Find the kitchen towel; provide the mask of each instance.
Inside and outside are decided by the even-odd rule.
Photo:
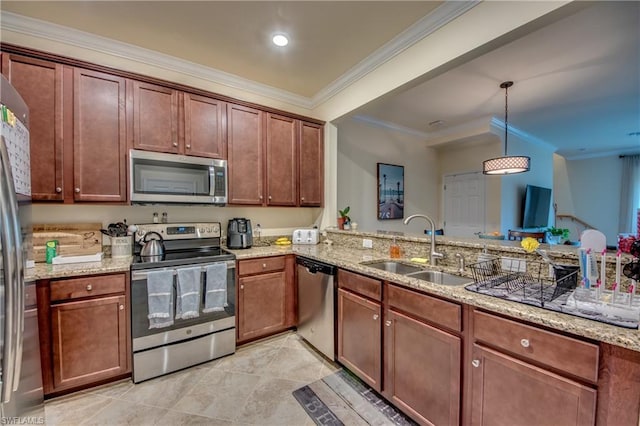
[[[148,311],[149,329],[167,327],[173,325],[173,270],[156,271],[148,272],[147,277]]]
[[[206,267],[206,284],[205,307],[202,311],[206,313],[211,312],[222,311],[228,306],[227,299],[227,267],[226,262],[217,262]]]
[[[199,311],[201,295],[201,268],[199,267],[181,268],[177,269],[177,287],[176,310],[175,319],[187,319],[199,317]]]

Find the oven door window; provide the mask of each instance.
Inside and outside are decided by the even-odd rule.
[[[149,329],[148,309],[147,283],[146,278],[135,278],[135,275],[145,275],[136,273],[132,276],[131,285],[132,337],[135,338],[142,337],[204,323],[235,316],[235,269],[229,268],[227,271],[227,305],[223,311],[206,313],[203,313],[205,299],[205,292],[203,287],[201,290],[200,311],[198,317],[185,320],[183,319],[174,320],[174,325],[167,327]],[[173,306],[176,307],[176,285],[174,276],[174,301]],[[201,285],[204,286],[205,280],[204,271],[201,275]]]
[[[144,159],[137,159],[134,164],[134,175],[133,180],[135,193],[144,194],[179,195],[209,196],[212,191],[210,173],[210,167],[205,165],[162,162]]]

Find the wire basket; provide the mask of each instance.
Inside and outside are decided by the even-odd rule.
[[[467,287],[469,290],[502,298],[536,305],[544,307],[545,302],[551,301],[576,288],[578,280],[578,266],[568,265],[553,265],[553,273],[545,273],[548,269],[547,264],[539,262],[527,262],[523,260],[495,258],[469,265],[475,283]]]

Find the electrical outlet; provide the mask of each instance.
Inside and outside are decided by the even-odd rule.
[[[512,258],[506,257],[501,258],[502,271],[519,272],[526,272],[526,261],[522,259]]]
[[[363,239],[362,242],[362,247],[365,248],[371,248],[373,247],[372,240],[370,239]]]

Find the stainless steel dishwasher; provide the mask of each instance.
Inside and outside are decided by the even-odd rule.
[[[331,360],[335,360],[335,316],[334,312],[335,300],[334,278],[336,274],[336,267],[309,258],[297,257],[298,306],[299,314],[298,332],[300,336]]]

